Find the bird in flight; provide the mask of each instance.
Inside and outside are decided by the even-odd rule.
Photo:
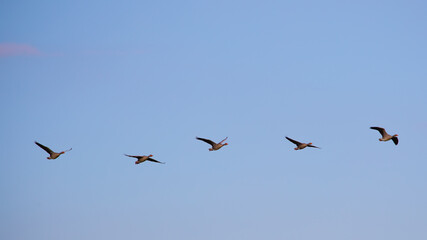
[[[393,141],[395,145],[398,145],[398,137],[397,139],[398,134],[390,135],[388,134],[384,128],[378,127],[370,127],[370,129],[373,129],[379,131],[382,136],[383,137],[378,140],[381,141],[387,141],[391,140]]]
[[[307,147],[320,148],[311,144],[313,143],[302,143],[288,137],[286,137],[286,139],[293,143],[298,147],[294,148],[294,150],[301,150]]]
[[[138,156],[123,154],[126,156],[134,158],[137,158],[137,161],[135,161],[135,164],[139,164],[145,161],[149,161],[158,163],[163,164],[165,163],[163,162],[161,162],[151,158],[153,155],[149,154],[151,155],[145,156],[146,155],[142,156]]]
[[[220,142],[218,143],[213,142],[213,141],[208,139],[196,137],[197,140],[200,140],[205,142],[211,145],[213,147],[208,150],[210,151],[214,151],[218,150],[224,146],[228,145],[228,143],[223,143],[229,138],[227,137]]]
[[[56,159],[61,155],[69,151],[73,149],[71,148],[68,150],[57,153],[53,151],[49,148],[41,144],[36,141],[35,142],[36,146],[37,145],[44,150],[51,156],[47,157],[47,159],[52,159],[50,160]]]

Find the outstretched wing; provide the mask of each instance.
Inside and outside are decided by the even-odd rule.
[[[143,156],[138,156],[123,154],[126,156],[136,158],[138,159],[142,157]]]
[[[149,158],[146,160],[153,162],[159,163],[162,164],[166,164],[163,162],[161,162],[151,158]]]
[[[384,128],[378,127],[370,127],[370,129],[373,129],[379,131],[383,138],[386,134],[387,136],[387,134]]]
[[[393,141],[395,145],[398,145],[398,138],[396,137],[392,137],[392,141]]]
[[[316,148],[320,149],[321,148],[310,144],[306,146],[314,148]]]
[[[35,141],[36,146],[37,145],[48,153],[51,154],[54,152],[49,148]]]
[[[220,144],[224,144],[222,143],[228,139],[228,137],[227,137],[220,142],[218,143]]]
[[[72,148],[69,149],[62,152],[64,152],[64,153],[72,150]]]
[[[197,140],[200,140],[205,142],[213,146],[216,144],[216,143],[211,140],[202,138],[196,137]]]
[[[288,137],[286,137],[286,139],[295,144],[298,146],[302,144],[301,143],[295,140]]]

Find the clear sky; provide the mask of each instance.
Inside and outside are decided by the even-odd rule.
[[[427,240],[427,151],[425,145],[427,130],[427,1],[396,1],[224,1],[167,0],[151,1],[0,1],[0,164],[0,239],[37,240],[111,239],[190,240],[280,239],[311,240],[378,240]],[[209,145],[196,140],[197,136],[219,141],[228,136],[229,145],[216,152],[208,152]],[[378,142],[381,135],[370,126],[382,126],[391,134],[399,134],[400,144]],[[74,148],[54,161],[46,160],[47,154],[34,144],[35,140],[57,151]],[[136,155],[151,154],[165,165],[148,162],[137,165],[123,153]],[[286,140],[286,136],[321,147],[294,151],[294,145]]]

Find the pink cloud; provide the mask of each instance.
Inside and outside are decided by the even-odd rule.
[[[41,55],[42,53],[36,48],[32,46],[26,44],[10,43],[0,43],[0,57],[12,56],[16,56]]]

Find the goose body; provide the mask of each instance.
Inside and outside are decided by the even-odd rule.
[[[294,150],[301,150],[307,147],[320,148],[311,144],[313,143],[302,143],[293,139],[292,139],[288,137],[285,138],[296,145],[296,149],[295,147]]]
[[[388,134],[384,128],[378,127],[371,127],[369,128],[375,130],[379,131],[382,137],[382,138],[379,139],[379,141],[387,141],[392,140],[396,146],[397,144],[398,146],[398,137],[397,139],[398,134],[390,135]]]
[[[200,140],[205,142],[211,145],[213,147],[208,150],[210,151],[214,151],[218,150],[224,146],[228,145],[228,143],[223,143],[229,138],[227,137],[220,142],[218,143],[213,142],[213,141],[208,139],[196,137],[197,140]]]
[[[72,150],[72,148],[68,149],[70,150],[63,151],[58,153],[53,151],[49,148],[41,144],[36,141],[35,142],[36,146],[37,145],[44,150],[49,154],[49,158],[48,156],[47,159],[52,160],[56,159],[61,155],[68,151]]]
[[[164,164],[164,162],[161,162],[151,158],[153,155],[149,154],[151,155],[145,156],[146,155],[142,156],[138,156],[123,154],[126,156],[134,158],[137,158],[137,161],[135,161],[135,164],[139,164],[143,162],[148,161]]]

